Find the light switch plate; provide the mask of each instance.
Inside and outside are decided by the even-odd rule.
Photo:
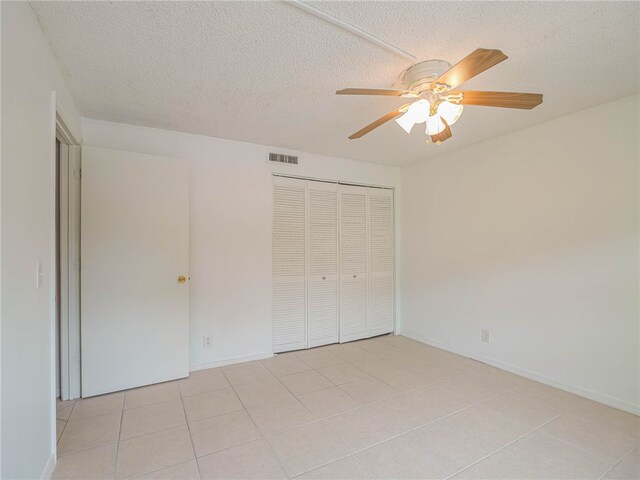
[[[36,288],[38,289],[41,287],[43,279],[44,274],[43,273],[43,268],[41,263],[40,262],[36,262]]]

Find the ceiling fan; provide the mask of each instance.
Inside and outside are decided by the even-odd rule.
[[[415,64],[403,72],[401,77],[403,89],[384,89],[350,88],[337,91],[338,95],[371,95],[394,96],[416,99],[412,102],[407,103],[388,113],[350,136],[349,140],[359,138],[385,123],[393,119],[409,134],[416,124],[426,123],[427,143],[439,144],[452,137],[451,126],[459,119],[465,105],[472,105],[508,108],[531,109],[542,103],[543,94],[525,93],[453,90],[463,83],[508,58],[500,50],[478,48],[452,67],[449,63],[441,60],[429,60]]]

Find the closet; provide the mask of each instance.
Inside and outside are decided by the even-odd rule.
[[[273,341],[275,353],[359,339],[392,332],[394,327],[393,250],[393,193],[391,189],[345,185],[329,182],[273,176]]]

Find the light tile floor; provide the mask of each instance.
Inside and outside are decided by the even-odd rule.
[[[58,403],[58,462],[53,478],[99,479],[103,478],[192,479],[296,478],[334,479],[401,478],[510,479],[640,479],[640,421],[638,417],[399,336],[386,336],[367,340],[278,355],[272,359],[195,372],[187,379],[86,399]]]

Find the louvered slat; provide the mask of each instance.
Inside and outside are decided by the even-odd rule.
[[[332,276],[320,277],[315,276],[309,278],[308,299],[309,308],[308,311],[308,346],[313,347],[338,342],[338,319],[337,315],[338,311],[338,299],[337,276],[332,274]]]
[[[373,273],[391,273],[393,269],[393,200],[390,195],[382,195],[378,192],[370,194],[369,200],[370,208],[370,271]],[[388,191],[382,191],[386,194]]]
[[[366,326],[367,320],[367,188],[358,187],[340,186],[340,271],[341,275],[340,292],[340,341],[344,342],[366,337],[367,330]]]
[[[368,302],[367,337],[392,332],[394,327],[393,258],[394,254],[393,235],[393,194],[392,190],[376,189],[370,189],[369,194],[369,262],[370,272],[368,278]]]
[[[306,214],[305,199],[306,191],[305,182],[275,177],[274,181],[273,200],[274,209],[273,228],[273,341],[275,352],[306,348],[306,233],[305,220]]]
[[[356,274],[355,278],[351,277],[343,278],[341,282],[340,301],[340,341],[342,342],[365,338],[367,331],[367,281],[364,275],[359,278]]]
[[[391,332],[394,327],[394,259],[393,194],[391,190],[330,184],[326,183],[285,178],[274,179],[273,264],[273,329],[274,351],[279,352],[359,339]]]
[[[305,306],[305,282],[304,277],[291,277],[293,278],[275,280],[273,284],[273,336],[274,352],[280,352],[305,348],[306,344]]]
[[[393,331],[393,309],[394,305],[393,298],[393,279],[392,275],[379,276],[373,273],[369,278],[368,312],[367,327],[368,332],[367,336],[373,336],[391,332]]]
[[[274,276],[287,275],[305,275],[305,191],[304,184],[300,187],[275,185],[274,190],[274,213],[273,236],[273,272]]]
[[[366,244],[367,240],[366,223],[366,191],[363,187],[362,192],[354,192],[350,190],[346,192],[341,192],[341,205],[340,216],[341,227],[340,250],[340,266],[342,274],[366,273]]]
[[[309,275],[335,275],[337,271],[337,190],[317,190],[313,183],[309,181],[309,216],[308,220],[309,230]]]
[[[307,183],[308,193],[308,239],[309,256],[308,301],[307,323],[308,327],[308,346],[312,347],[338,342],[338,296],[337,273],[338,242],[337,227],[337,185],[310,181]]]

